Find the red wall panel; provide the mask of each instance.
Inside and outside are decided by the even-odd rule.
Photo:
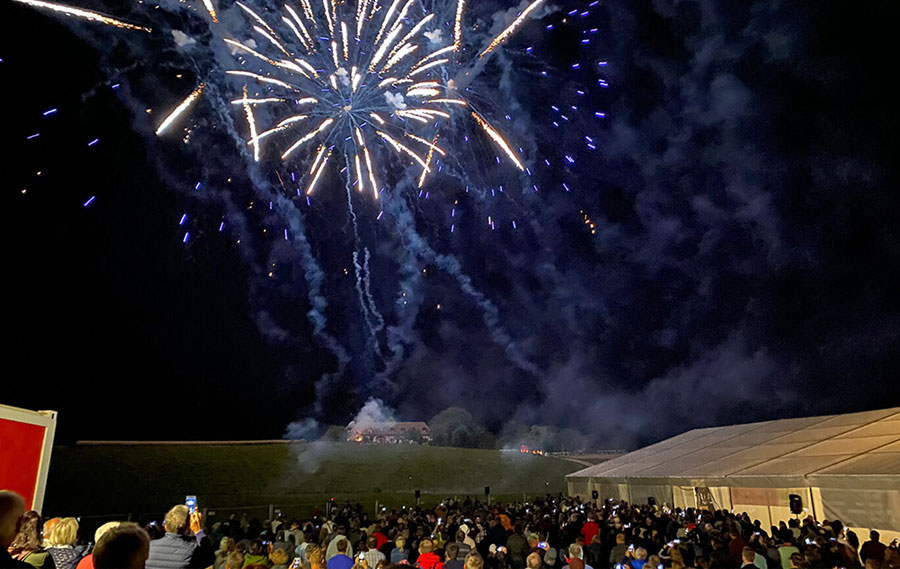
[[[43,444],[45,433],[45,427],[0,418],[0,489],[11,490],[23,496],[26,502],[26,509],[31,509],[33,502],[36,483],[39,474]]]

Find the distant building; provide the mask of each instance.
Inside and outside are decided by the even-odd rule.
[[[352,422],[347,428],[347,440],[352,442],[389,444],[408,443],[426,443],[431,441],[431,433],[427,424],[423,422],[384,422],[375,424],[357,426]]]

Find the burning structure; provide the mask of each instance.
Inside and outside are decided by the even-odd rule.
[[[355,421],[347,425],[347,440],[352,442],[365,443],[395,444],[408,443],[426,443],[431,441],[431,433],[427,424],[423,422],[405,422],[389,421],[374,423],[363,423],[359,424]]]

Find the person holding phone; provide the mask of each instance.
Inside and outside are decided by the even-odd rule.
[[[151,541],[150,546],[150,553],[146,563],[146,569],[185,569],[199,567],[208,567],[215,562],[215,552],[209,539],[205,539],[202,516],[196,509],[196,500],[194,504],[195,512],[191,514],[188,506],[184,504],[175,505],[165,516],[164,527],[166,533],[162,538]]]
[[[368,537],[366,541],[366,550],[363,554],[364,558],[369,569],[373,569],[377,567],[379,562],[386,559],[386,556],[377,548],[378,542],[377,538],[373,536]]]
[[[625,542],[626,538],[624,533],[620,533],[616,535],[616,544],[612,549],[608,560],[611,567],[612,566],[622,564],[628,552],[628,547]]]

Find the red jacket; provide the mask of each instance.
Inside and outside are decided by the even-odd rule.
[[[416,562],[415,567],[423,569],[443,569],[444,565],[439,556],[433,552],[429,552],[419,556]]]
[[[593,537],[599,534],[599,526],[596,522],[592,521],[588,521],[581,529],[581,533],[584,538],[584,542],[585,546],[591,545]]]

